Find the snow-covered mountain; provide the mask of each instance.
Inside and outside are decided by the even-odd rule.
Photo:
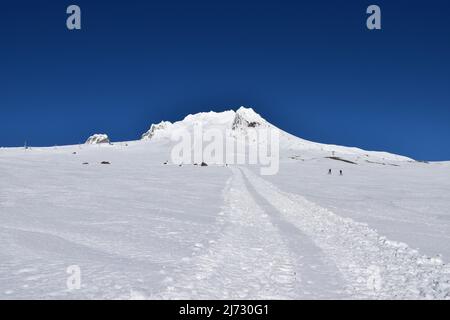
[[[391,154],[311,142],[280,131],[280,172],[271,176],[260,176],[258,165],[239,164],[179,165],[170,162],[170,152],[174,144],[170,137],[179,130],[193,131],[199,127],[217,129],[234,138],[245,136],[251,131],[275,127],[251,109],[241,108],[236,111],[197,113],[175,123],[163,122],[154,126],[137,141],[41,148],[0,148],[0,299],[318,299],[450,299],[450,190],[450,162],[426,163]],[[73,279],[71,270],[79,270],[81,275],[80,289],[72,289],[66,285]]]

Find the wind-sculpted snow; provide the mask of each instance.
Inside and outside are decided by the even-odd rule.
[[[331,257],[348,282],[347,291],[356,298],[399,299],[450,299],[450,267],[443,263],[441,259],[426,257],[402,243],[390,241],[363,223],[357,223],[350,219],[339,217],[330,211],[315,204],[298,195],[289,194],[281,191],[273,185],[252,173],[248,169],[243,169],[247,177],[256,190],[302,232],[306,233],[325,253]]]

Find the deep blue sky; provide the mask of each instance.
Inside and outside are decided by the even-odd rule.
[[[384,150],[422,159],[450,161],[450,2],[446,0],[344,1],[330,0],[298,1],[235,0],[143,1],[42,0],[38,1],[1,1],[0,9],[0,146],[21,146],[26,139],[30,145],[60,145],[83,142],[91,133],[107,133],[115,141],[136,139],[154,122],[180,119],[189,113],[236,108],[242,105],[251,106],[265,118],[285,130],[301,137],[320,142],[356,146],[373,150]],[[382,10],[382,31],[368,31],[365,25],[366,7],[371,4],[379,4]],[[75,3],[82,8],[82,31],[66,30],[66,7]]]

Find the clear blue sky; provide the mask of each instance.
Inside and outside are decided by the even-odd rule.
[[[91,133],[107,133],[115,141],[137,139],[153,122],[178,120],[189,113],[236,108],[242,105],[251,106],[272,123],[300,137],[320,142],[354,146],[372,150],[384,150],[421,159],[450,161],[450,2],[446,0],[344,1],[331,0],[299,1],[232,0],[222,1],[191,0],[159,1],[43,0],[39,1],[2,1],[0,9],[0,146],[21,146],[25,140],[31,145],[61,145],[83,142]],[[382,31],[368,31],[365,26],[366,7],[377,3],[382,9]],[[82,31],[66,30],[66,7],[75,3],[82,8]]]

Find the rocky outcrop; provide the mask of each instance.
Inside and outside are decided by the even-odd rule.
[[[238,129],[244,130],[247,128],[254,128],[258,127],[262,125],[264,121],[252,108],[246,108],[242,107],[236,111],[235,117],[232,124],[232,130],[240,130]]]
[[[110,142],[108,135],[104,134],[95,134],[91,136],[86,140],[85,144],[109,144]]]
[[[141,136],[142,141],[143,140],[148,139],[152,139],[157,133],[166,129],[172,126],[172,123],[167,121],[163,121],[158,124],[152,124],[149,130]]]

